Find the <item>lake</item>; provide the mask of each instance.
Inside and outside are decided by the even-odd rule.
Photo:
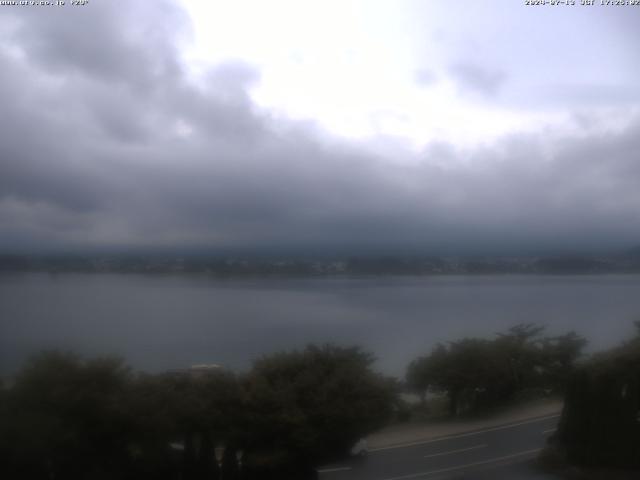
[[[411,359],[428,352],[437,343],[469,336],[490,336],[520,322],[536,322],[547,326],[550,334],[574,330],[588,338],[591,350],[611,347],[634,332],[632,321],[640,318],[640,275],[552,276],[519,275],[332,278],[292,278],[220,279],[204,276],[113,274],[0,274],[0,374],[12,374],[30,354],[44,348],[70,349],[86,355],[117,354],[137,369],[154,372],[202,363],[217,363],[240,371],[248,368],[255,357],[279,350],[304,347],[307,343],[335,342],[344,345],[358,344],[378,357],[376,368],[385,373],[401,376]]]

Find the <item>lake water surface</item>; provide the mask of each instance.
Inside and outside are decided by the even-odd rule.
[[[310,342],[336,342],[343,345],[358,344],[378,356],[377,368],[388,374],[402,375],[409,360],[428,352],[436,343],[473,335],[488,336],[521,322],[535,322],[546,325],[550,333],[560,333],[573,329],[589,339],[591,350],[610,347],[633,333],[633,320],[640,319],[640,275],[560,276],[462,276],[220,280],[204,276],[91,274],[0,274],[0,373],[7,374],[16,370],[28,355],[43,348],[73,349],[83,354],[118,354],[137,369],[152,371],[184,367],[197,363],[218,363],[234,369],[247,369],[255,357],[282,349],[299,348]]]

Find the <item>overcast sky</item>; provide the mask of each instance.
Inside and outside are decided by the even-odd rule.
[[[248,248],[313,249],[327,252],[354,249],[420,250],[426,252],[528,252],[558,249],[626,248],[640,243],[640,6],[526,6],[519,0],[478,1],[330,0],[316,1],[91,0],[85,7],[0,6],[0,247],[3,251],[110,248]]]

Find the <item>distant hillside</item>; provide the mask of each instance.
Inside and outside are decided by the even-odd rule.
[[[43,272],[60,273],[64,272],[105,273],[193,273],[223,276],[329,276],[408,275],[485,274],[575,274],[640,273],[640,249],[637,255],[629,254],[603,257],[575,256],[535,257],[437,257],[399,256],[310,259],[282,257],[278,258],[183,256],[164,256],[160,255],[140,256],[58,256],[0,255],[0,272]]]

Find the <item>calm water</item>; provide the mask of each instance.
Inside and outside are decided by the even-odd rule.
[[[219,363],[235,369],[246,369],[255,357],[284,348],[303,347],[306,343],[331,341],[343,344],[358,344],[375,353],[378,358],[377,367],[386,373],[401,375],[410,359],[429,351],[436,342],[456,339],[466,335],[487,336],[521,322],[537,322],[547,325],[550,333],[560,333],[573,328],[590,340],[592,349],[609,347],[633,333],[632,321],[640,318],[640,276],[460,276],[428,277],[219,280],[206,277],[93,274],[17,274],[0,276],[0,372],[9,373],[15,370],[29,354],[42,348],[68,348],[87,354],[105,353],[121,355],[136,368],[152,371],[188,366],[195,363]]]

